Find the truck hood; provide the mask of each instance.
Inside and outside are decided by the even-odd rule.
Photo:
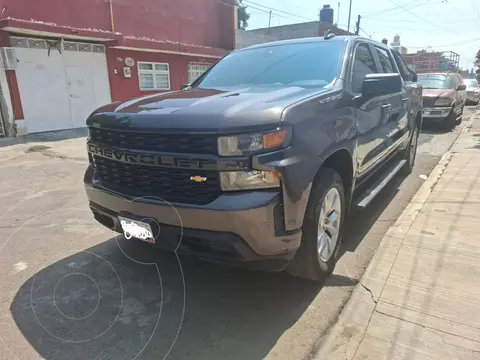
[[[427,89],[423,88],[423,94],[424,98],[448,98],[452,99],[455,98],[455,91],[452,89]]]
[[[224,89],[195,89],[151,95],[123,102],[119,102],[107,105],[95,111],[86,122],[88,126],[112,128],[126,130],[131,129],[142,130],[155,129],[172,130],[220,132],[226,129],[233,130],[239,129],[244,130],[250,127],[271,127],[280,123],[284,109],[289,105],[304,98],[323,92],[327,93],[331,89],[307,89],[295,86],[287,87],[256,86]]]

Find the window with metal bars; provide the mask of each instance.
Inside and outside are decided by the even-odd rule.
[[[188,82],[191,83],[194,81],[206,71],[208,70],[211,65],[212,64],[204,63],[193,63],[193,62],[188,64]]]
[[[170,90],[170,80],[169,63],[138,62],[137,63],[138,72],[139,80],[139,84],[140,90],[144,91],[153,90]]]

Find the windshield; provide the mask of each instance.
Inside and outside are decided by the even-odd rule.
[[[222,59],[194,86],[201,88],[219,88],[254,85],[275,86],[324,87],[329,84],[339,75],[346,43],[340,42],[313,42],[271,46],[234,52]]]
[[[467,87],[472,88],[478,88],[478,84],[477,80],[473,79],[464,79],[464,83]]]
[[[418,82],[422,84],[425,89],[448,89],[453,88],[453,82],[451,78],[446,76],[430,75],[420,75],[422,76],[418,76]]]

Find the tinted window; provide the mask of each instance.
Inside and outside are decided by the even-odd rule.
[[[362,88],[363,80],[367,74],[376,73],[378,72],[372,54],[368,45],[366,44],[359,44],[355,50],[355,54],[353,67],[352,84],[352,90],[356,93],[362,93]]]
[[[396,72],[393,65],[392,61],[388,53],[386,50],[381,48],[375,47],[376,50],[379,57],[380,62],[382,69],[383,73],[392,73]]]
[[[419,75],[418,78],[418,82],[422,84],[425,89],[442,89],[454,88],[454,85],[452,77],[448,76],[440,75],[431,75],[427,74],[425,75]]]
[[[193,85],[202,88],[221,88],[253,85],[266,86],[278,86],[323,87],[331,83],[340,73],[346,43],[333,41],[331,42],[317,42],[271,46],[244,50],[231,53],[221,60],[207,72],[205,76],[199,83]]]
[[[412,81],[412,74],[403,60],[400,54],[399,54],[394,51],[392,51],[393,56],[404,81]]]

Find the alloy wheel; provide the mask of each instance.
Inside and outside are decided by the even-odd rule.
[[[317,250],[319,261],[326,263],[331,258],[335,250],[338,241],[341,219],[341,201],[339,191],[335,188],[331,188],[327,193],[323,201],[319,217],[317,239]]]

